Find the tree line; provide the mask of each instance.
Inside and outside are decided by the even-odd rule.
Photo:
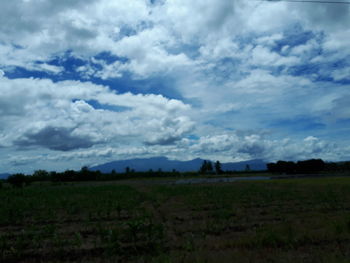
[[[129,167],[125,167],[125,172],[117,173],[114,169],[109,173],[102,173],[100,170],[94,171],[85,166],[78,171],[72,170],[67,170],[63,172],[40,170],[35,171],[32,175],[27,175],[20,173],[14,174],[8,177],[7,182],[15,187],[21,188],[34,182],[68,182],[91,181],[108,181],[124,179],[135,178],[160,177],[167,177],[188,176],[195,176],[199,174],[222,174],[221,164],[218,160],[214,165],[209,161],[204,161],[198,172],[194,171],[192,172],[183,172],[181,173],[174,169],[171,171],[162,171],[161,169],[155,170],[150,169],[149,171],[143,172],[136,171]],[[1,186],[1,180],[0,182],[0,188]]]
[[[151,169],[146,172],[138,172],[133,169],[126,167],[124,172],[118,173],[114,170],[109,173],[103,173],[99,171],[94,171],[90,170],[85,166],[78,171],[72,170],[67,170],[63,172],[49,172],[45,170],[37,170],[31,175],[25,175],[20,173],[14,174],[8,177],[7,182],[15,187],[22,187],[38,181],[45,182],[45,181],[54,182],[67,182],[90,181],[107,181],[134,178],[161,177],[194,176],[199,174],[204,175],[212,175],[233,174],[237,171],[223,171],[221,163],[217,161],[213,163],[208,160],[204,160],[198,171],[180,173],[174,169],[170,172],[159,169],[155,171]],[[261,172],[267,172],[275,174],[307,174],[329,172],[341,173],[350,171],[350,161],[344,162],[325,162],[321,159],[312,159],[295,162],[291,161],[283,161],[281,160],[274,163],[272,162],[267,164],[267,171],[251,171],[249,165],[246,166],[245,171],[241,171],[238,173],[247,172],[252,172],[256,173]],[[2,185],[0,179],[0,189]]]
[[[350,161],[344,162],[325,162],[321,159],[308,159],[310,160],[296,161],[298,162],[288,161],[284,161],[280,160],[275,163],[268,163],[267,168],[268,172],[274,173],[285,174],[308,174],[312,173],[331,172],[346,172],[350,171]]]
[[[137,172],[129,167],[125,167],[125,172],[119,173],[113,170],[109,173],[103,173],[100,171],[96,171],[90,170],[85,166],[78,171],[72,170],[67,170],[63,172],[57,172],[55,171],[49,172],[45,170],[39,170],[35,171],[32,175],[26,175],[22,173],[14,174],[8,177],[6,181],[10,184],[15,187],[21,188],[34,182],[68,182],[91,181],[108,181],[124,179],[135,178],[160,177],[171,177],[178,176],[181,174],[174,169],[170,172],[165,172],[160,169],[156,171],[150,170],[146,172]],[[180,173],[187,175],[193,175],[193,173]]]

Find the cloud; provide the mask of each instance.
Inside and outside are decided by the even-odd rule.
[[[350,12],[350,8],[349,5],[337,4],[318,4],[306,3],[301,5],[290,3],[287,5],[292,9],[298,12],[300,18],[306,20],[309,26],[315,28],[319,30],[324,30],[324,29],[332,31],[337,30],[341,30],[348,27],[345,26],[350,20],[349,16]],[[331,0],[331,1],[338,2],[335,0]]]
[[[96,144],[89,148],[80,148],[69,151],[50,151],[44,148],[39,150],[33,148],[29,148],[24,152],[12,152],[7,156],[3,156],[0,162],[4,168],[8,167],[8,171],[17,170],[19,166],[25,168],[30,166],[33,171],[37,169],[57,170],[61,171],[65,169],[79,169],[85,165],[91,165],[104,163],[109,161],[141,157],[166,156],[171,159],[190,160],[199,157],[215,161],[228,162],[240,161],[254,159],[262,159],[266,161],[289,160],[300,160],[312,158],[323,158],[324,160],[333,161],[346,160],[350,155],[350,148],[312,136],[308,136],[300,139],[282,138],[277,139],[268,134],[264,134],[256,132],[231,132],[214,135],[208,135],[192,139],[184,138],[172,144],[145,144],[147,145],[113,144],[108,145],[100,144]]]
[[[19,140],[14,141],[14,145],[22,147],[39,146],[53,150],[64,151],[69,151],[74,149],[85,148],[90,148],[94,143],[90,138],[86,138],[74,135],[74,130],[67,129],[63,128],[51,127],[46,127],[40,131],[34,132],[29,132],[23,135],[23,138],[17,139]]]
[[[345,149],[333,143],[328,142],[312,136],[297,140],[288,138],[275,139],[269,138],[269,136],[257,133],[244,134],[234,133],[223,134],[212,136],[205,136],[200,138],[197,143],[189,146],[189,150],[195,155],[196,154],[213,160],[238,161],[254,159],[262,159],[266,161],[287,160],[301,160],[311,158],[322,158],[326,160],[338,160],[344,156],[349,154],[349,151],[344,151]]]
[[[159,132],[152,130],[152,131],[147,138],[148,139],[144,142],[148,145],[167,145],[172,144],[177,141],[181,140],[184,135],[188,132],[192,131],[193,127],[193,122],[189,121],[188,117],[183,116],[176,118],[169,119],[171,118],[161,119],[160,122],[162,122],[157,124],[158,120],[153,120],[150,124],[150,126],[157,127],[161,127]]]
[[[350,94],[342,97],[340,97],[332,101],[332,108],[330,112],[331,117],[332,121],[341,120],[350,120],[350,108],[349,106]]]
[[[126,0],[120,0],[116,2],[104,0],[74,1],[57,1],[48,0],[37,2],[17,0],[0,4],[2,21],[0,28],[0,33],[3,40],[0,46],[0,64],[14,67],[19,66],[34,70],[43,70],[56,74],[62,72],[62,68],[48,63],[54,56],[61,56],[70,49],[74,56],[88,60],[103,51],[125,58],[126,62],[117,62],[110,64],[101,64],[101,69],[83,66],[78,69],[85,78],[98,77],[104,79],[120,77],[128,73],[143,79],[156,74],[177,74],[177,72],[192,72],[197,70],[199,65],[209,65],[220,58],[239,58],[244,60],[248,53],[253,52],[251,63],[257,65],[282,66],[290,66],[298,63],[302,46],[295,48],[292,54],[282,56],[270,49],[279,41],[283,40],[286,32],[291,31],[297,25],[316,32],[325,31],[324,48],[333,50],[348,46],[344,36],[344,27],[338,29],[338,25],[346,25],[349,18],[349,6],[275,2],[222,1],[218,3],[211,0],[197,1],[172,0],[153,4],[145,0],[136,0],[131,3]],[[255,41],[251,40],[256,40],[257,46],[247,47]],[[189,52],[194,47],[198,52]]]
[[[14,145],[25,147],[35,145],[54,150],[68,151],[78,148],[87,148],[100,143],[125,143],[130,140],[139,140],[155,144],[172,143],[179,139],[192,129],[192,121],[184,114],[191,108],[179,100],[170,100],[160,95],[136,95],[131,93],[117,94],[107,87],[93,84],[88,82],[66,81],[54,83],[50,80],[30,79],[18,79],[12,80],[4,78],[0,80],[3,93],[2,99],[7,102],[1,105],[0,123],[2,123],[4,137],[2,139],[8,145],[12,141]],[[94,108],[94,104],[88,104],[92,100],[97,101],[103,108]],[[113,110],[122,107],[129,109],[124,111]]]
[[[342,80],[350,80],[350,67],[346,67],[348,68],[337,69],[332,72],[332,75],[333,79],[337,81]]]
[[[78,56],[88,57],[106,50],[113,50],[113,46],[116,39],[121,38],[120,33],[123,27],[128,27],[132,29],[137,29],[147,17],[148,11],[148,1],[136,0],[131,4],[129,1],[120,0],[116,2],[104,0],[72,1],[55,1],[51,0],[37,1],[27,1],[16,0],[9,2],[0,2],[0,34],[2,41],[0,49],[2,56],[0,64],[18,66],[31,66],[34,61],[47,61],[56,55],[70,50]]]
[[[0,2],[0,133],[1,157],[7,158],[7,152],[23,157],[43,151],[51,158],[38,156],[55,167],[54,158],[65,164],[77,154],[74,165],[82,165],[84,157],[93,162],[111,158],[138,156],[167,155],[174,158],[190,158],[204,155],[213,158],[217,155],[228,161],[255,158],[301,158],[316,155],[331,159],[343,158],[348,151],[331,143],[350,140],[343,130],[349,117],[347,102],[349,95],[348,75],[350,47],[349,42],[349,6],[265,1],[197,0],[193,1],[177,0],[158,1],[138,0],[91,0],[85,1],[15,0]],[[312,129],[300,124],[301,119],[311,123],[319,123],[322,129]],[[199,139],[192,141],[190,134]],[[278,125],[286,122],[290,125]]]
[[[251,63],[254,65],[273,66],[292,66],[299,63],[299,59],[296,57],[291,56],[287,57],[284,57],[280,55],[275,52],[271,52],[268,48],[257,45],[252,51],[252,59]]]

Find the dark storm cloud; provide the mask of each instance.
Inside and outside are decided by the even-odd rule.
[[[150,140],[145,142],[145,145],[151,146],[154,145],[171,145],[175,143],[177,141],[181,139],[181,137],[177,137],[179,136],[175,137],[170,137],[158,138]]]
[[[254,143],[246,143],[241,146],[238,150],[237,152],[240,153],[244,153],[249,155],[250,156],[255,158],[263,156],[263,153],[264,155],[266,149],[265,145],[262,144],[264,143],[256,142]]]
[[[24,147],[37,146],[41,146],[52,150],[63,151],[68,151],[81,148],[87,148],[91,147],[94,143],[92,141],[89,137],[85,137],[77,136],[72,134],[73,129],[51,127],[47,127],[35,133],[34,132],[25,134],[22,138],[13,143],[17,146]]]

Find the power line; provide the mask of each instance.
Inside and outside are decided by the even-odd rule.
[[[331,1],[313,0],[255,0],[253,1],[268,2],[288,2],[305,3],[314,3],[331,4],[349,4],[350,6],[350,1]]]

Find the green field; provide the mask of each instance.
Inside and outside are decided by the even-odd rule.
[[[183,185],[169,185],[134,183],[112,183],[36,184],[17,190],[7,186],[0,189],[0,262],[208,262],[350,262],[350,178],[330,178],[235,182],[227,184]]]

